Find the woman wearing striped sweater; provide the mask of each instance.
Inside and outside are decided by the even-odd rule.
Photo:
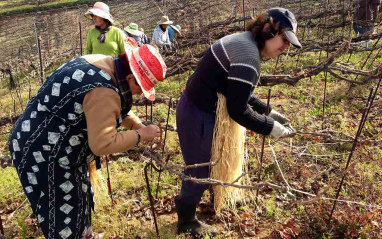
[[[289,10],[281,8],[271,8],[248,24],[245,32],[226,36],[214,43],[205,53],[194,73],[190,76],[185,90],[177,107],[177,124],[180,143],[184,160],[187,165],[210,162],[215,120],[216,107],[219,93],[225,96],[227,109],[229,117],[245,128],[264,135],[271,135],[277,138],[288,135],[294,131],[290,125],[289,120],[274,109],[270,109],[270,114],[265,115],[266,105],[252,94],[260,79],[260,59],[264,57],[275,58],[291,45],[301,49],[301,45],[296,36],[297,24],[295,17]],[[178,216],[177,232],[182,233],[187,232],[197,236],[203,234],[216,235],[216,228],[200,222],[195,215],[196,207],[208,185],[197,184],[190,181],[183,181],[181,192],[175,199]],[[198,178],[208,178],[210,172],[209,167],[200,167],[193,169],[186,170],[184,174]]]

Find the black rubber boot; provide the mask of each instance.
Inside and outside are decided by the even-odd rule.
[[[196,204],[190,204],[182,203],[178,201],[177,197],[175,197],[175,202],[178,218],[177,229],[177,233],[179,234],[184,233],[188,233],[196,237],[204,236],[207,235],[212,236],[216,236],[217,234],[217,229],[214,227],[206,224],[198,220],[196,216]]]

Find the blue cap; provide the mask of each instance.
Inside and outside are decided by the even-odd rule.
[[[297,48],[301,48],[302,47],[296,35],[297,29],[297,22],[295,17],[293,13],[287,9],[283,8],[272,8],[267,10],[268,15],[273,18],[273,22],[275,23],[279,23],[281,28],[285,29],[285,35],[287,39],[291,44]]]

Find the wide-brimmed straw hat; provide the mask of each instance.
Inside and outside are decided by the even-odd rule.
[[[138,29],[138,24],[134,23],[130,23],[130,25],[126,27],[125,28],[124,30],[129,33],[136,36],[140,35],[140,31]]]
[[[173,22],[169,20],[168,16],[162,16],[160,21],[156,23],[160,25],[165,24],[169,25],[173,24]]]
[[[113,24],[114,20],[112,19],[112,15],[110,14],[110,10],[108,6],[102,2],[96,2],[92,8],[87,11],[84,15],[89,19],[92,19],[92,15],[94,15],[100,17],[109,21]]]
[[[138,48],[132,48],[126,49],[126,44],[125,47],[126,55],[128,59],[131,70],[137,82],[140,86],[144,95],[148,100],[153,101],[155,100],[155,91],[154,86],[165,78],[167,68],[161,56],[156,48],[151,45],[145,44]]]
[[[171,27],[180,35],[178,36],[182,36],[181,33],[181,29],[180,25],[174,25],[176,26],[170,25],[170,27]]]

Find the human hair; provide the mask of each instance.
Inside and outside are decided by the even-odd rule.
[[[104,19],[104,21],[109,25],[107,26],[112,26],[113,25],[108,19]]]
[[[272,17],[270,17],[268,13],[264,12],[248,23],[246,27],[246,31],[250,31],[256,42],[260,51],[265,47],[265,41],[270,39],[272,38],[277,34],[282,34],[285,32],[285,28],[281,28],[279,22],[274,22]],[[264,30],[264,26],[268,23],[269,23],[269,28],[265,29]]]

